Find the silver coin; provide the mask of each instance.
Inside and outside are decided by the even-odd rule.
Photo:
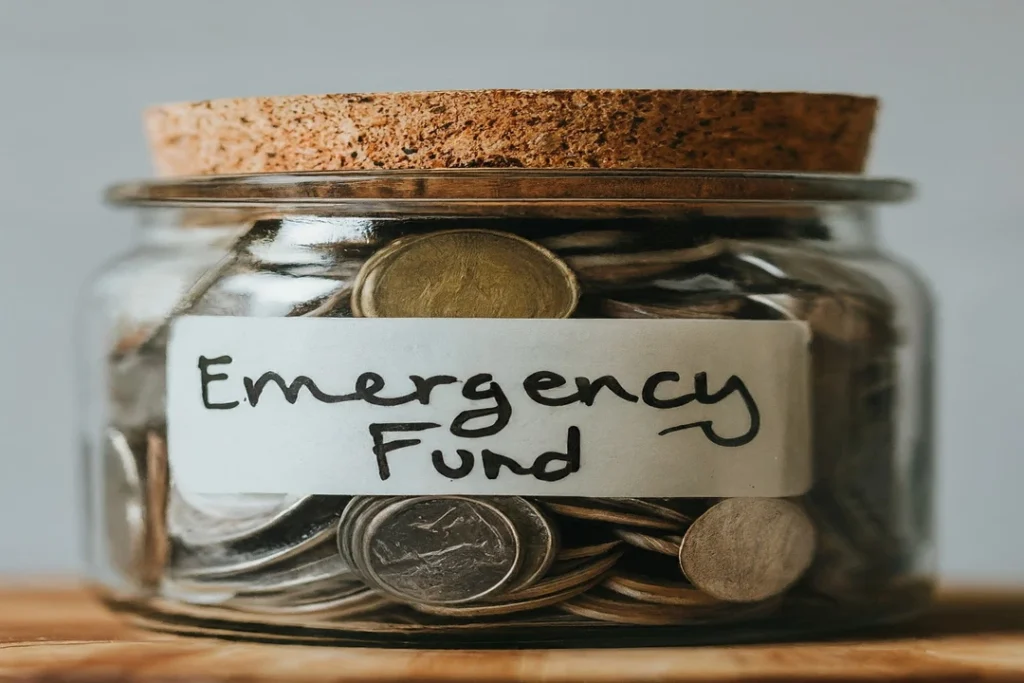
[[[304,552],[261,571],[197,580],[186,580],[175,582],[178,590],[197,592],[250,595],[287,590],[319,583],[327,580],[336,581],[357,579],[356,573],[341,559],[332,538]]]
[[[284,494],[202,494],[186,491],[175,486],[175,494],[180,502],[196,512],[208,517],[231,520],[236,519],[240,520],[272,514],[283,506],[304,500],[307,496]]]
[[[276,596],[242,597],[236,598],[224,603],[224,606],[256,613],[273,614],[305,614],[330,611],[347,608],[371,600],[375,601],[380,595],[360,584],[341,583],[331,588],[322,590],[310,595],[281,594]]]
[[[682,537],[673,535],[661,537],[626,528],[617,528],[612,531],[617,537],[633,547],[673,557],[678,556],[679,549],[682,542]]]
[[[124,353],[113,355],[108,361],[108,401],[111,424],[118,428],[133,431],[143,430],[147,426],[164,420],[166,413],[165,399],[166,391],[166,350],[162,347],[157,349],[143,348],[130,350]]]
[[[525,588],[535,583],[546,574],[558,554],[559,540],[557,529],[539,507],[522,497],[510,496],[508,497],[493,497],[485,499],[507,515],[512,521],[520,537],[522,559],[518,573],[506,589],[511,592]]]
[[[365,575],[365,570],[358,566],[353,547],[363,537],[366,525],[372,520],[376,513],[388,505],[401,499],[397,497],[354,497],[346,506],[339,520],[337,534],[337,547],[342,560]]]
[[[265,494],[215,495],[184,494],[178,489],[172,486],[167,515],[168,532],[173,537],[190,546],[199,546],[232,542],[257,534],[278,522],[307,500],[309,496]]]
[[[339,496],[313,496],[263,533],[231,542],[194,548],[178,544],[174,548],[171,577],[175,579],[226,576],[248,572],[270,566],[296,556],[330,538],[333,534],[342,510],[347,499]]]
[[[150,599],[146,604],[165,614],[243,624],[293,626],[311,628],[353,628],[355,623],[347,624],[341,620],[358,617],[362,619],[373,618],[374,613],[380,612],[395,603],[369,589],[337,599],[331,604],[323,603],[314,607],[309,605],[300,611],[277,610],[272,607],[258,613],[248,609],[238,609],[217,605],[199,605],[164,599]]]
[[[138,429],[163,420],[166,415],[166,351],[171,322],[176,317],[190,311],[228,268],[235,264],[237,257],[232,253],[215,262],[208,263],[202,271],[195,274],[196,280],[174,307],[160,322],[148,328],[148,334],[132,334],[129,343],[123,337],[110,355],[108,364],[110,396],[111,422],[117,426]]]
[[[235,597],[235,591],[188,580],[181,580],[164,576],[161,581],[157,593],[161,598],[177,601],[184,604],[203,605],[216,605],[221,604]]]
[[[798,321],[802,320],[802,303],[797,297],[786,294],[757,294],[755,295],[749,295],[747,299],[763,306],[770,315],[772,317],[783,320],[793,320]]]
[[[516,575],[521,561],[521,541],[513,522],[496,506],[478,499],[456,496],[407,498],[391,503],[373,517],[358,545],[352,546],[356,553],[356,564],[365,569],[368,583],[405,602],[433,605],[451,605],[477,600],[503,589]]]
[[[128,578],[138,579],[145,551],[145,510],[137,461],[128,440],[120,431],[108,428],[103,456],[103,476],[104,524],[108,554],[112,566]]]
[[[257,593],[240,593],[236,597],[241,600],[252,600],[270,604],[292,603],[297,604],[319,601],[326,597],[339,595],[344,592],[360,588],[367,588],[366,584],[358,577],[350,576],[332,577],[332,578],[295,586],[280,591]]]

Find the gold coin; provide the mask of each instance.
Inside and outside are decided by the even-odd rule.
[[[565,263],[545,248],[510,233],[477,229],[460,229],[399,238],[380,250],[364,264],[354,283],[351,302],[354,315],[364,317],[538,318],[566,318],[574,312],[579,296],[579,286],[574,274]]]
[[[770,498],[730,498],[717,503],[695,521],[685,533],[679,554],[680,568],[694,586],[711,596],[730,602],[757,602],[779,595],[799,579],[808,568],[814,556],[816,537],[814,526],[802,508],[790,501]]]

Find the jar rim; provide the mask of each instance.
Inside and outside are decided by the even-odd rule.
[[[309,213],[366,217],[532,217],[545,218],[676,217],[697,213],[793,216],[835,205],[860,206],[907,201],[913,194],[913,185],[905,180],[842,174],[661,169],[630,170],[473,168],[432,170],[332,171],[200,176],[136,181],[113,185],[106,191],[105,200],[116,206],[212,211],[227,210],[271,217],[289,213]]]
[[[758,171],[719,171],[680,169],[574,169],[466,168],[460,169],[363,171],[309,171],[298,173],[257,173],[242,175],[217,175],[122,182],[107,188],[105,200],[115,205],[198,205],[263,206],[269,204],[310,205],[349,204],[363,202],[446,202],[467,200],[481,202],[560,202],[609,201],[617,203],[670,202],[698,203],[707,202],[862,203],[891,203],[907,201],[913,195],[913,183],[897,178],[878,178],[842,173],[801,173]]]

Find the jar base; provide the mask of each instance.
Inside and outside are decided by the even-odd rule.
[[[801,601],[791,596],[769,614],[748,619],[684,625],[635,625],[588,620],[552,610],[518,621],[477,621],[461,623],[413,623],[409,621],[351,620],[331,625],[304,626],[298,623],[267,623],[258,615],[243,613],[226,618],[223,609],[180,603],[158,598],[120,596],[99,588],[100,598],[107,606],[134,625],[159,633],[253,642],[399,648],[458,649],[667,647],[820,640],[914,619],[930,605],[935,588],[930,580],[920,579],[886,593],[877,593],[857,604],[818,599]]]

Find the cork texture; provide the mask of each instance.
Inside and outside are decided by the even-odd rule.
[[[494,167],[630,169],[635,168],[861,172],[866,159],[878,102],[873,98],[832,94],[750,92],[718,90],[574,90],[545,91],[483,90],[267,97],[217,100],[152,107],[145,113],[145,125],[157,172],[163,176],[183,176],[274,172]]]

